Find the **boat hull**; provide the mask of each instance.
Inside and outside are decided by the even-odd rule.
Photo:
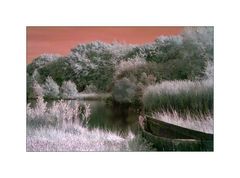
[[[142,136],[147,140],[151,142],[159,151],[213,151],[213,134],[209,134],[181,127],[167,123],[152,118],[146,117],[148,118],[144,121],[144,125],[141,125]]]

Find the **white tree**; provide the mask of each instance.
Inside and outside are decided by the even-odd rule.
[[[186,27],[183,32],[182,35],[183,39],[185,42],[187,41],[191,43],[193,45],[198,46],[200,50],[199,52],[203,55],[206,60],[213,60],[213,56],[214,40],[214,28],[212,27]]]
[[[51,78],[53,77],[48,76],[43,87],[44,89],[44,95],[48,97],[52,97],[54,98],[58,97],[59,93],[59,87],[57,83]]]
[[[43,54],[33,60],[33,62],[37,67],[41,67],[51,62],[55,61],[61,57],[61,55],[55,54]]]
[[[66,97],[64,98],[71,97],[77,97],[78,95],[78,91],[76,86],[75,83],[74,83],[71,81],[64,81],[61,87],[61,93],[62,97]]]
[[[37,83],[39,82],[35,81],[34,80],[33,87],[33,92],[35,97],[43,97],[44,93],[44,91],[41,85]]]
[[[40,80],[40,75],[37,69],[35,69],[32,75],[32,79],[39,82]]]

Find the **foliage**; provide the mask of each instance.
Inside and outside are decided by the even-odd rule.
[[[214,28],[212,27],[185,27],[183,34],[182,32],[183,41],[185,45],[191,48],[191,46],[197,47],[198,49],[199,54],[206,60],[213,61],[213,54],[214,36]]]
[[[47,77],[47,78],[43,87],[44,89],[44,96],[48,98],[57,98],[59,95],[59,87],[55,81],[50,77]]]
[[[166,81],[159,84],[153,85],[146,88],[143,95],[143,101],[144,107],[146,111],[170,111],[174,110],[181,114],[185,114],[189,112],[197,114],[201,113],[205,114],[206,113],[213,113],[213,83],[210,81],[195,82],[187,81]]]
[[[206,66],[205,73],[205,79],[210,80],[212,80],[213,82],[214,76],[214,66],[213,62],[209,61],[208,61]]]
[[[41,68],[48,64],[54,62],[52,61],[56,61],[61,57],[60,55],[48,54],[43,54],[39,56],[40,57],[35,58],[31,64],[28,64],[27,69],[27,73],[30,73],[28,74],[33,75],[33,72],[37,69]]]
[[[44,90],[40,84],[38,84],[35,80],[33,83],[33,96],[36,97],[40,97],[38,96],[43,97],[44,95]]]
[[[32,63],[27,66],[27,72],[30,78],[36,81],[40,84],[44,84],[48,76],[51,76],[54,81],[60,86],[66,81],[70,80],[75,83],[78,91],[88,91],[90,86],[95,86],[97,91],[100,92],[111,92],[116,82],[124,78],[128,78],[132,82],[136,84],[141,84],[145,86],[166,80],[197,80],[206,78],[206,69],[209,61],[213,62],[213,27],[186,27],[181,35],[175,36],[163,36],[159,37],[152,43],[141,45],[130,45],[118,43],[112,43],[110,44],[98,41],[84,44],[80,44],[73,48],[68,56],[63,57],[54,55],[43,55],[35,59]],[[30,94],[31,88],[28,89],[28,94]],[[96,89],[92,87],[93,91]]]
[[[146,60],[152,62],[161,63],[169,61],[167,60],[177,59],[181,59],[183,58],[181,53],[182,47],[182,38],[179,36],[162,36],[158,38],[157,38],[154,43],[150,45],[146,45],[145,50],[144,48],[145,52]]]
[[[39,96],[37,99],[37,101],[35,107],[33,108],[30,107],[30,104],[27,104],[27,119],[30,120],[44,120],[45,118],[45,113],[47,110],[47,104],[44,100],[43,97]]]
[[[47,108],[47,104],[42,97],[39,96],[36,103],[34,107],[31,107],[31,104],[27,104],[27,123],[32,126],[38,127],[40,126],[44,126],[53,125],[59,127],[66,127],[66,125],[77,124],[77,125],[86,126],[89,120],[91,112],[90,106],[89,105],[85,103],[81,106],[80,106],[79,102],[73,101],[65,101],[61,100],[56,102],[54,101],[52,105],[48,107]]]
[[[60,89],[61,93],[61,95],[63,98],[76,97],[79,95],[78,91],[76,87],[75,83],[74,83],[71,81],[64,81]]]
[[[31,76],[27,73],[26,79],[27,83],[26,82],[27,94],[28,99],[29,98],[33,98],[34,97],[33,88],[33,80]]]
[[[123,73],[125,71],[130,71],[135,70],[139,67],[145,65],[146,63],[145,59],[138,57],[134,57],[136,58],[125,60],[127,61],[122,60],[117,66],[116,64],[116,75],[121,75],[121,73]]]
[[[49,76],[51,76],[56,83],[60,86],[61,86],[64,81],[70,80],[74,79],[74,72],[72,68],[71,67],[70,62],[68,59],[68,58],[61,57],[54,61],[46,64],[44,67],[38,69],[38,71],[41,77],[41,81],[46,81],[46,78]]]
[[[84,105],[80,106],[78,102],[70,101],[65,101],[61,100],[53,103],[51,106],[47,107],[46,103],[41,96],[39,97],[35,107],[31,107],[30,103],[27,106],[27,139],[26,141],[27,151],[149,151],[153,150],[150,144],[141,138],[130,133],[124,138],[113,132],[105,131],[96,128],[90,129],[86,128],[88,122],[90,117],[91,111],[90,106],[85,103]]]
[[[96,86],[92,84],[88,85],[87,85],[84,91],[84,93],[97,93],[98,90]]]
[[[120,103],[130,103],[134,102],[134,101],[136,94],[136,85],[131,82],[130,81],[129,79],[125,78],[123,78],[115,83],[115,85],[113,89],[113,94],[112,92],[113,98],[114,100]]]

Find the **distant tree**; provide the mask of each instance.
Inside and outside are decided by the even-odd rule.
[[[34,97],[43,97],[44,95],[44,90],[40,84],[36,81],[34,81],[33,84],[33,89]]]
[[[65,98],[70,97],[77,97],[78,95],[78,91],[76,87],[75,83],[74,83],[71,81],[64,81],[60,89],[61,93],[61,96]]]
[[[84,92],[89,93],[96,93],[98,91],[95,85],[91,84],[89,85],[87,85],[84,91]]]
[[[32,79],[35,81],[40,82],[41,81],[41,77],[37,69],[35,69],[32,75]]]
[[[27,73],[26,80],[27,78],[27,87],[26,85],[27,89],[27,98],[33,98],[34,97],[33,88],[33,80],[31,76]]]
[[[33,62],[36,66],[41,67],[45,65],[54,61],[55,61],[61,57],[60,55],[56,54],[43,54],[33,60]]]
[[[44,90],[44,96],[47,97],[51,98],[55,98],[59,96],[59,87],[57,83],[51,78],[53,77],[48,76],[43,86]]]
[[[207,60],[213,60],[213,54],[214,36],[214,28],[212,27],[185,27],[183,32],[181,35],[183,38],[183,46],[188,49],[185,54],[186,56],[187,52],[190,52],[189,53],[194,50],[197,54],[201,56],[202,59]]]

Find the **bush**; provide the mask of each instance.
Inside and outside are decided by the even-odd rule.
[[[114,100],[120,103],[133,103],[135,99],[136,95],[136,85],[134,83],[130,82],[130,80],[126,78],[123,78],[115,83],[115,86],[114,86],[112,95]]]
[[[158,38],[157,38],[154,43],[150,45],[146,45],[145,50],[145,52],[146,60],[152,62],[161,63],[166,62],[169,60],[175,59],[179,59],[183,58],[182,53],[181,55],[182,45],[182,40],[181,36],[162,36]]]
[[[194,47],[198,54],[199,55],[206,61],[209,60],[209,61],[213,61],[213,54],[214,36],[214,28],[212,27],[185,27],[183,32],[181,36],[183,37],[183,45],[188,48],[188,52],[191,52],[191,48]],[[187,55],[187,53],[184,54]]]
[[[87,85],[84,91],[86,93],[97,93],[97,91],[98,91],[96,86],[92,84],[88,85]]]
[[[61,96],[64,98],[75,97],[79,96],[77,95],[79,94],[77,89],[75,83],[74,83],[70,81],[64,81],[60,89],[61,93]]]
[[[57,98],[59,95],[59,87],[55,81],[50,77],[47,77],[47,78],[43,87],[44,89],[44,96],[48,98]]]
[[[126,60],[125,62],[125,60],[119,61],[121,62],[117,65],[116,66],[116,75],[121,75],[122,72],[126,71],[130,71],[135,70],[139,67],[145,65],[146,63],[145,59],[138,57],[134,57],[136,58]]]
[[[74,72],[72,68],[70,63],[69,58],[63,57],[59,58],[59,59],[46,64],[45,66],[38,69],[38,71],[41,77],[41,81],[46,81],[47,77],[50,76],[51,76],[56,83],[60,86],[61,86],[64,81],[70,80],[74,80],[75,78]]]
[[[43,97],[44,95],[44,90],[40,84],[39,84],[35,81],[33,81],[33,96],[34,98],[39,97]]]
[[[146,111],[170,111],[174,110],[181,114],[192,113],[197,113],[195,114],[202,113],[204,114],[209,113],[213,113],[213,83],[205,81],[201,82],[181,81],[174,81],[170,82],[166,81],[156,85],[150,86],[145,89],[143,96],[143,101],[144,107]]]

